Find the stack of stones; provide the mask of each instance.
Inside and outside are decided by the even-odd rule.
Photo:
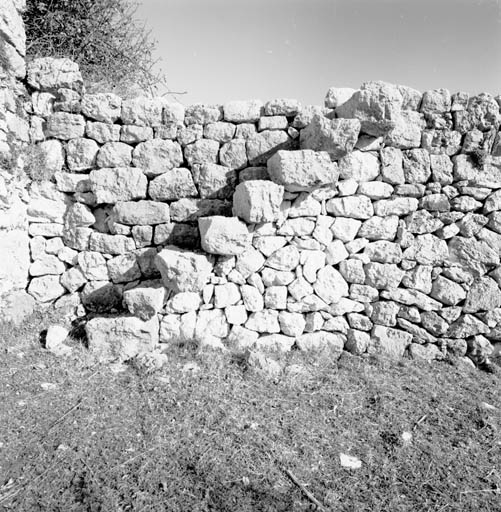
[[[369,81],[358,90],[332,88],[327,94],[325,107],[302,106],[295,100],[233,101],[221,106],[196,105],[187,107],[161,99],[139,98],[125,101],[112,94],[85,94],[77,67],[69,61],[39,59],[27,70],[32,96],[31,131],[38,155],[53,179],[32,184],[30,192],[31,278],[28,290],[37,300],[85,314],[122,313],[118,316],[96,316],[87,322],[89,345],[123,358],[166,344],[189,342],[241,350],[325,350],[337,358],[343,349],[355,354],[376,353],[434,359],[446,354],[489,353],[501,338],[501,178],[500,99],[484,94],[474,97],[441,89],[420,93],[411,88]]]

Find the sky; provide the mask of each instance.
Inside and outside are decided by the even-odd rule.
[[[139,0],[138,18],[145,21],[157,43],[156,57],[160,59],[159,66],[165,75],[168,90],[187,93],[176,97],[184,104],[203,103],[223,103],[230,100],[253,99],[296,98],[303,104],[322,104],[327,90],[330,86],[358,88],[364,81],[379,80],[411,86],[421,91],[442,87],[455,91],[501,93],[501,0]]]

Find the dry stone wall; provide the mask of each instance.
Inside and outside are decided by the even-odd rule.
[[[28,274],[30,259],[27,216],[26,212],[28,199],[27,189],[28,181],[24,168],[30,140],[28,116],[24,107],[27,98],[25,88],[22,81],[25,75],[25,37],[21,14],[24,4],[21,0],[2,0],[0,11],[0,242],[1,252],[0,275],[0,311],[3,319],[16,320],[32,310],[35,300],[25,292],[28,282]]]
[[[300,105],[296,100],[234,101],[221,105],[184,106],[161,98],[122,99],[113,94],[86,94],[77,65],[67,60],[41,59],[29,65],[27,81],[31,94],[30,128],[34,152],[47,179],[32,181],[28,209],[31,260],[28,293],[40,302],[51,303],[75,315],[89,315],[87,326],[89,345],[112,357],[130,357],[144,350],[195,340],[200,344],[242,350],[324,350],[336,358],[343,349],[356,354],[373,353],[431,359],[453,354],[489,354],[501,341],[501,179],[500,98],[485,94],[474,97],[441,89],[424,92],[380,82],[366,82],[359,90],[330,88],[323,107]]]

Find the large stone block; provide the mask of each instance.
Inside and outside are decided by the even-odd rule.
[[[136,97],[136,98],[127,99],[123,101],[121,111],[121,117],[123,124],[136,125],[150,127],[154,127],[162,125],[163,121],[162,117],[164,104],[164,100],[160,98]]]
[[[177,168],[168,171],[152,180],[149,185],[149,196],[156,201],[163,201],[176,200],[182,198],[195,197],[199,194],[195,186],[192,175],[189,169]]]
[[[151,320],[145,321],[135,317],[99,318],[101,317],[94,318],[87,322],[85,329],[90,350],[99,354],[99,356],[107,360],[128,360],[143,352],[148,352],[153,350],[159,342],[159,324],[158,319],[155,315]]]
[[[263,102],[259,100],[249,100],[247,101],[230,101],[223,105],[224,120],[229,122],[238,123],[255,122],[259,120],[263,110]]]
[[[17,290],[26,288],[28,279],[28,269],[30,265],[30,259],[29,240],[28,233],[24,230],[16,230],[8,231],[0,229],[0,241],[2,260],[0,267],[0,295]]]
[[[98,204],[105,203],[109,203],[113,204],[120,201],[127,201],[135,199],[141,199],[146,197],[147,179],[143,172],[139,169],[130,167],[106,168],[92,171],[89,176],[91,189],[95,196]]]
[[[236,217],[213,216],[200,218],[198,223],[199,225],[202,249],[207,252],[212,254],[227,255],[238,255],[245,251],[251,245],[252,236],[249,232],[247,226]]]
[[[361,131],[370,135],[376,136],[385,135],[396,126],[396,120],[401,113],[403,102],[403,97],[397,86],[380,81],[374,81],[362,84],[361,88],[353,94],[349,100],[336,109],[336,114],[339,118],[358,119],[361,123]]]
[[[326,208],[328,212],[337,217],[342,217],[365,220],[370,218],[375,214],[371,200],[365,196],[347,196],[349,197],[334,198],[329,200],[326,205]]]
[[[248,138],[246,143],[248,160],[250,165],[254,166],[266,164],[267,160],[277,151],[281,149],[289,149],[291,139],[285,131],[279,130],[267,130],[262,132],[254,134]]]
[[[38,302],[50,302],[62,296],[66,291],[64,287],[60,283],[60,279],[59,275],[47,275],[40,277],[35,277],[30,283],[27,290]]]
[[[201,292],[204,286],[209,279],[213,268],[213,262],[205,255],[181,250],[175,247],[168,246],[157,254],[155,261],[157,266],[160,271],[165,287],[175,292],[182,292],[186,291]]]
[[[300,145],[301,149],[309,149],[315,151],[326,151],[330,156],[332,160],[338,160],[353,150],[357,141],[360,130],[360,122],[356,119],[329,119],[322,115],[317,114],[313,116],[310,124],[300,132]]]
[[[54,138],[64,140],[68,140],[83,137],[85,132],[85,120],[81,115],[64,112],[56,112],[48,117],[44,130],[44,136],[48,138]]]
[[[143,168],[145,174],[149,177],[154,177],[166,172],[170,169],[178,168],[183,163],[183,157],[180,145],[174,141],[159,139],[153,139],[141,143],[137,145],[133,152],[133,166]]]
[[[378,325],[374,325],[367,350],[368,354],[378,354],[396,358],[403,357],[406,349],[411,343],[413,338],[412,334],[400,330]]]
[[[273,157],[268,160],[267,164],[268,172],[272,180],[276,183],[284,186],[286,190],[291,192],[304,191],[310,191],[319,186],[336,183],[338,179],[339,174],[337,166],[330,158],[328,152],[316,152],[311,150],[289,151],[279,150]]]
[[[95,94],[87,94],[82,97],[82,113],[88,117],[97,121],[107,123],[113,123],[119,119],[121,114],[122,99],[118,95],[111,93],[99,93]]]
[[[35,59],[28,64],[27,73],[28,84],[35,89],[42,91],[56,92],[61,88],[70,89],[80,91],[83,85],[83,81],[78,64],[66,58],[60,58],[45,57]]]
[[[122,202],[118,202],[114,207],[112,213],[113,218],[116,222],[127,225],[139,225],[143,226],[170,223],[169,205],[165,203],[153,201],[142,200],[136,202],[132,201]]]
[[[237,171],[230,169],[227,167],[215,164],[206,164],[201,166],[196,177],[196,180],[201,198],[220,199],[227,199],[231,198],[234,192],[237,181]]]
[[[252,180],[241,183],[237,186],[233,197],[233,213],[244,220],[249,223],[272,222],[276,220],[280,212],[280,206],[282,201],[284,190],[283,186],[274,183],[270,181],[258,180]]]

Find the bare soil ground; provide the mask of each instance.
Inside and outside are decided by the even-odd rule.
[[[35,316],[19,328],[0,326],[0,507],[1,511],[190,511],[298,511],[315,510],[342,511],[501,511],[501,378],[452,361],[431,364],[344,356],[337,362],[293,352],[283,360],[287,367],[280,378],[273,380],[247,367],[236,357],[209,352],[200,353],[189,347],[171,348],[168,365],[159,371],[147,372],[130,363],[117,373],[111,365],[97,362],[87,350],[75,342],[72,356],[60,359],[43,349],[38,332],[50,323],[49,314]],[[340,453],[356,457],[362,461],[361,469],[347,469],[340,464]],[[404,440],[404,432],[412,434],[410,440]]]

